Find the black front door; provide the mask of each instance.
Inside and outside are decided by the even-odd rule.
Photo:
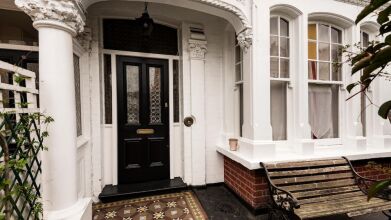
[[[133,57],[117,56],[117,85],[118,107],[118,184],[124,184],[164,179],[169,179],[169,111],[168,68],[168,64],[167,60],[140,58]]]

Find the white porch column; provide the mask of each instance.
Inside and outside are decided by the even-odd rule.
[[[270,119],[270,64],[269,31],[264,31],[264,28],[269,29],[269,17],[270,13],[269,8],[260,6],[254,2],[252,7],[253,23],[253,29],[247,29],[238,34],[238,41],[244,50],[243,70],[244,76],[244,113],[243,136],[240,140],[240,146],[239,150],[246,154],[250,157],[260,155],[260,154],[274,156],[275,152],[275,144],[272,143],[272,129]]]
[[[79,32],[83,31],[84,22],[78,9],[74,4],[73,1],[67,0],[60,1],[56,0],[15,0],[16,5],[31,17],[34,21],[33,25],[39,32],[40,107],[42,113],[54,118],[55,122],[49,126],[49,136],[46,140],[45,144],[49,149],[42,154],[42,192],[44,204],[44,211],[45,219],[75,219],[79,214],[83,208],[83,204],[78,200],[77,189],[76,111],[73,57],[73,37]]]
[[[207,49],[207,41],[202,28],[198,27],[194,27],[188,24],[182,24],[183,32],[184,53],[189,56],[189,60],[183,60],[185,69],[183,72],[184,104],[184,117],[192,118],[194,122],[190,127],[184,127],[184,163],[185,169],[184,178],[186,183],[197,186],[198,185],[206,185],[206,155],[205,124],[205,56]]]

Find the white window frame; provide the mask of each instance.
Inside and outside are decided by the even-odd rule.
[[[241,117],[243,113],[243,109],[241,109],[241,102],[243,102],[243,94],[240,94],[240,88],[241,86],[243,90],[244,79],[243,81],[243,66],[244,52],[236,40],[235,39],[234,54],[234,66],[235,64],[234,73],[234,108],[235,116],[234,129],[234,133],[236,137],[242,137],[243,133],[242,126],[240,118]],[[236,78],[236,69],[239,64],[240,68],[240,78],[238,81]],[[240,58],[237,62],[237,58],[236,55],[237,55],[236,51],[239,47],[240,53]]]
[[[277,35],[273,34],[272,35],[270,30],[269,29],[270,36],[268,37],[277,37],[278,39],[278,55],[276,56],[270,55],[269,59],[273,58],[278,59],[278,77],[272,77],[269,73],[271,80],[280,81],[290,82],[292,75],[291,77],[291,72],[292,64],[291,60],[292,42],[291,44],[292,36],[291,38],[292,29],[291,20],[288,18],[283,16],[277,15],[271,15],[269,19],[276,18],[277,18],[278,22],[278,24],[277,28],[278,34]],[[288,39],[289,45],[289,56],[287,57],[283,57],[280,55],[281,51],[280,48],[281,42],[281,38],[285,38]],[[281,59],[288,60],[289,66],[289,77],[285,78],[286,77],[282,78],[281,75]],[[289,33],[288,36],[281,36],[280,31],[280,20],[282,19],[288,22],[288,29]],[[269,47],[271,46],[270,44]]]
[[[316,24],[316,30],[317,38],[316,40],[308,38],[308,33],[307,36],[307,45],[311,42],[316,44],[316,55],[317,59],[311,59],[307,58],[307,62],[313,61],[316,62],[317,70],[317,80],[309,79],[307,75],[307,78],[309,83],[325,84],[331,84],[344,85],[345,78],[343,72],[343,66],[341,66],[341,80],[339,81],[333,81],[332,78],[332,66],[333,62],[331,58],[332,58],[332,51],[331,46],[333,45],[337,45],[344,46],[345,38],[344,34],[345,30],[333,24],[326,22],[319,22],[313,21],[315,22],[308,22],[308,26],[312,24]],[[330,44],[330,61],[319,60],[319,43],[325,43]],[[319,62],[328,63],[330,64],[330,68],[329,72],[330,80],[320,80],[319,77]],[[319,40],[319,25],[328,25],[329,27],[329,36],[330,42],[326,42],[322,41]],[[341,31],[341,44],[331,42],[331,28],[333,28],[337,29]],[[341,65],[343,65],[343,61],[341,61]],[[307,69],[308,67],[308,62],[307,64]],[[307,52],[308,54],[308,49]]]
[[[295,63],[293,63],[294,61],[292,58],[292,53],[294,50],[294,44],[292,43],[294,39],[294,33],[293,22],[291,18],[283,16],[278,13],[272,14],[269,18],[269,20],[273,18],[278,18],[278,35],[271,34],[270,26],[269,29],[269,38],[273,36],[278,38],[279,47],[278,48],[278,56],[269,55],[269,63],[272,58],[278,58],[278,71],[279,77],[272,77],[269,71],[270,84],[272,81],[277,82],[286,82],[286,111],[287,109],[286,116],[286,140],[273,140],[273,142],[277,144],[286,145],[289,141],[292,138],[290,137],[292,124],[290,112],[293,112],[293,108],[292,104],[293,104],[290,100],[292,94],[291,87],[292,80],[294,76],[295,71],[293,71]],[[288,22],[288,28],[289,32],[288,37],[282,36],[283,37],[289,39],[289,57],[280,57],[280,18]],[[289,60],[289,77],[285,78],[280,78],[280,70],[281,66],[280,62],[280,58]],[[269,42],[269,47],[271,46]],[[270,118],[271,120],[271,113]],[[271,101],[270,104],[271,106]]]
[[[342,91],[344,87],[346,77],[344,75],[344,65],[342,60],[341,65],[341,81],[332,81],[332,66],[330,66],[330,80],[319,80],[319,62],[327,62],[333,64],[332,58],[332,54],[331,45],[339,45],[343,46],[346,40],[345,37],[345,29],[342,28],[334,24],[328,22],[318,21],[309,21],[307,25],[308,26],[312,24],[316,24],[316,29],[317,39],[315,40],[308,38],[308,32],[306,36],[307,40],[307,46],[311,42],[316,42],[316,50],[317,58],[316,60],[307,58],[307,69],[308,67],[308,62],[313,61],[317,62],[317,80],[313,80],[308,78],[307,74],[306,78],[308,82],[308,85],[313,84],[334,85],[338,85],[340,89],[338,91],[338,137],[334,138],[312,139],[315,143],[316,146],[320,146],[341,145],[342,147],[342,139],[343,141],[342,135],[345,133],[342,131],[343,127],[343,120],[344,120],[342,108],[344,100],[342,99],[343,95]],[[330,61],[325,61],[319,60],[319,43],[330,43]],[[319,41],[319,24],[329,25],[329,34],[330,42]],[[331,28],[337,29],[341,31],[341,44],[331,42]],[[308,49],[306,52],[308,56]]]
[[[366,139],[372,135],[373,133],[372,120],[372,112],[373,110],[369,107],[364,110],[361,108],[362,106],[361,97],[360,95],[360,112],[361,114],[365,114],[365,128],[360,115],[360,122],[362,126],[362,130],[363,134],[362,133],[362,138]],[[369,30],[365,28],[360,27],[360,47],[363,47],[363,33],[366,33],[368,36],[369,45],[372,41],[376,41],[376,34],[372,31]],[[367,92],[367,96],[368,96],[373,99],[372,91],[372,86],[369,86]],[[366,107],[368,106],[369,102],[367,98],[367,97],[365,98],[366,102]],[[360,71],[360,76],[362,73],[362,71]],[[364,128],[365,130],[365,137],[364,134]]]

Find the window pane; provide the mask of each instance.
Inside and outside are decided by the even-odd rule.
[[[237,64],[236,66],[235,64],[235,81],[237,82],[242,80],[242,66],[241,64]]]
[[[278,37],[273,37],[273,35],[270,39],[270,55],[273,56],[279,56],[278,51],[279,47],[278,42]]]
[[[331,61],[334,62],[341,62],[342,60],[342,46],[338,45],[331,45],[332,52],[331,50],[332,57]]]
[[[328,25],[320,24],[319,27],[319,40],[322,41],[326,42],[330,42],[329,30],[330,30]]]
[[[274,17],[270,19],[270,33],[274,35],[278,35],[278,18],[276,17]]]
[[[317,40],[316,24],[309,24],[308,27],[308,38],[310,39]]]
[[[280,40],[281,47],[280,48],[280,56],[283,57],[289,57],[289,38],[287,38],[281,37]]]
[[[289,25],[288,21],[284,19],[280,19],[280,36],[287,36],[288,38],[289,34]]]
[[[156,67],[149,67],[149,84],[150,104],[150,123],[153,124],[158,124],[162,122],[161,117],[161,69]]]
[[[330,63],[327,63],[319,62],[319,79],[322,80],[330,80]]]
[[[281,58],[280,61],[280,77],[283,78],[289,78],[289,59],[285,59]]]
[[[243,134],[243,130],[244,116],[243,114],[244,110],[244,102],[243,93],[244,95],[243,88],[243,84],[240,84],[239,87],[239,118],[239,134],[241,138]]]
[[[235,49],[235,63],[237,63],[241,61],[242,60],[241,55],[242,55],[240,46],[236,46]]]
[[[179,122],[180,114],[179,99],[180,94],[179,85],[179,64],[178,60],[174,60],[173,63],[173,88],[174,114],[174,122]]]
[[[308,78],[312,80],[316,80],[317,78],[317,62],[315,61],[309,61],[308,64]]]
[[[287,138],[287,100],[286,93],[287,95],[286,86],[286,82],[280,82],[272,81],[271,84],[271,121],[273,136],[273,140],[286,140]]]
[[[279,63],[278,58],[271,58],[270,63],[270,71],[271,77],[278,78],[279,76],[278,71],[279,73]]]
[[[78,56],[74,55],[73,57],[74,65],[74,78],[75,84],[76,112],[76,119],[77,131],[77,135],[78,137],[82,135],[82,119],[81,104],[81,100],[80,81],[80,60]]]
[[[362,46],[365,48],[369,46],[369,35],[367,33],[363,32],[362,33],[362,41],[361,39],[362,43]]]
[[[104,90],[105,98],[104,96],[105,112],[105,124],[112,124],[112,85],[111,78],[112,80],[111,67],[111,55],[105,54],[104,57]]]
[[[330,61],[330,44],[324,43],[320,43],[318,44],[319,46],[319,60]]]
[[[309,122],[311,126],[312,136],[313,139],[336,138],[338,137],[339,130],[338,125],[339,115],[338,111],[339,107],[338,102],[338,91],[339,85],[325,85],[309,84]]]
[[[139,66],[127,65],[126,68],[127,91],[127,122],[130,124],[138,124],[139,122],[139,70]]]
[[[341,45],[342,41],[342,32],[339,30],[335,28],[331,28],[331,39],[333,43],[340,43]]]
[[[335,81],[341,81],[342,79],[341,64],[342,63],[333,63],[332,66],[332,80]]]
[[[366,109],[367,103],[366,99],[367,99],[366,95],[363,93],[360,94],[361,107],[360,112],[361,110],[361,115],[362,131],[362,136],[366,137],[366,126],[367,128],[366,123],[367,125],[366,120],[366,111],[367,113]]]
[[[315,42],[309,42],[308,45],[308,59],[316,60],[317,58],[317,46]]]

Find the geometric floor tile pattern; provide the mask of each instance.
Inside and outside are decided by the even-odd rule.
[[[145,197],[109,203],[101,203],[93,205],[93,220],[157,220],[161,219],[174,220],[207,220],[208,218],[206,214],[195,195],[190,191],[183,192],[175,193],[153,196]]]

